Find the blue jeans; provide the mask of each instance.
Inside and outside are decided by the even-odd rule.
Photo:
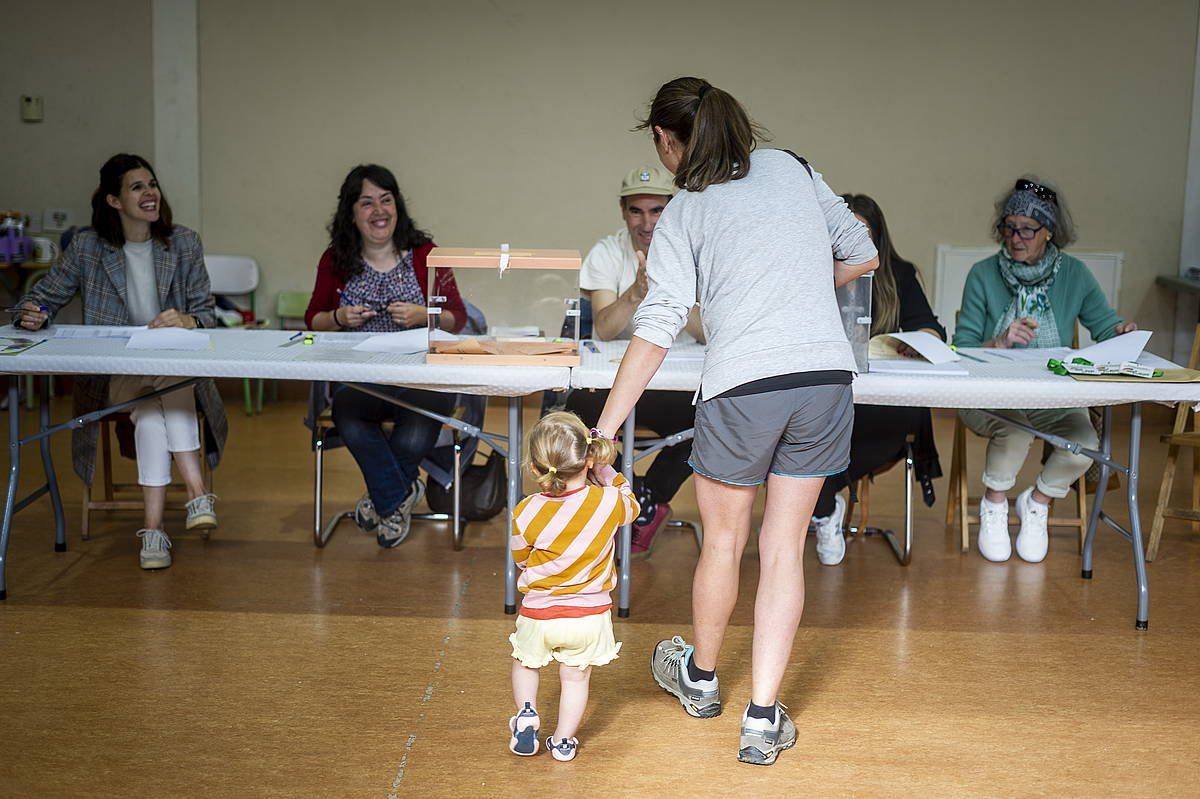
[[[332,398],[332,417],[338,433],[356,461],[363,475],[369,495],[379,516],[385,517],[395,512],[406,498],[418,474],[419,466],[435,446],[442,425],[437,421],[343,385],[338,387]],[[454,406],[454,395],[393,386],[370,384],[372,389],[442,415],[450,415]],[[388,421],[395,423],[390,435],[381,426]]]

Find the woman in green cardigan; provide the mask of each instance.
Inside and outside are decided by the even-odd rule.
[[[1097,342],[1136,329],[1135,323],[1123,321],[1108,303],[1087,265],[1061,251],[1075,239],[1073,222],[1062,197],[1034,175],[1022,177],[997,204],[994,236],[1002,246],[997,254],[974,265],[967,278],[953,342],[958,347],[1011,348],[1070,347],[1077,322],[1083,324]],[[963,410],[959,415],[970,429],[989,439],[983,481],[986,492],[980,504],[979,550],[986,559],[1002,563],[1010,558],[1013,546],[1009,536],[1007,492],[1013,488],[1034,438],[1031,434],[972,410]],[[1090,458],[1055,448],[1033,486],[1027,488],[1015,499],[1020,528],[1016,541],[1017,554],[1024,560],[1038,563],[1046,556],[1048,544],[1047,521],[1050,500],[1066,497],[1071,485],[1091,466]],[[1099,444],[1086,408],[1009,411],[1004,412],[1042,431],[1053,433],[1093,449]]]

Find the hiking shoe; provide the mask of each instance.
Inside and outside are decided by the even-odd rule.
[[[521,756],[531,756],[537,753],[539,744],[537,734],[540,724],[539,716],[529,703],[525,703],[519,713],[511,718],[509,724],[511,736],[509,748],[512,753]]]
[[[353,514],[353,520],[363,531],[368,532],[374,531],[378,526],[380,521],[368,492],[364,494],[357,502]]]
[[[776,701],[776,717],[774,722],[765,719],[751,718],[744,712],[742,722],[738,756],[740,762],[758,765],[770,765],[774,763],[779,753],[794,746],[796,742],[796,729],[783,704]]]
[[[838,565],[844,558],[846,547],[846,542],[842,527],[846,509],[846,502],[839,493],[835,498],[835,507],[832,513],[826,517],[813,519],[816,529],[816,550],[820,564],[825,565]]]
[[[687,674],[687,663],[691,658],[695,647],[687,644],[681,636],[675,636],[671,639],[659,641],[652,653],[650,665],[652,676],[659,686],[679,700],[688,714],[698,718],[711,718],[721,714],[721,705],[719,685],[717,678],[695,682],[689,680]]]
[[[546,741],[546,747],[551,753],[555,760],[564,762],[573,760],[576,755],[579,743],[576,737],[561,739],[557,741],[551,736],[547,736]]]
[[[161,529],[141,529],[136,534],[142,541],[139,558],[141,568],[147,570],[162,569],[170,567],[172,563],[172,558],[169,551],[172,545],[170,539]]]
[[[650,506],[646,515],[638,517],[633,524],[631,540],[631,558],[637,558],[648,557],[657,534],[666,523],[672,513],[669,503],[659,502]]]
[[[425,488],[424,482],[418,479],[413,482],[408,495],[398,508],[386,517],[380,517],[377,535],[377,543],[383,548],[394,548],[404,541],[410,533],[412,510],[424,496]]]
[[[1012,547],[1008,525],[1008,502],[993,503],[984,498],[980,502],[980,510],[979,514],[980,528],[977,544],[980,553],[988,560],[994,562],[1006,562],[1011,556]]]
[[[191,500],[186,504],[186,517],[185,530],[211,530],[218,526],[217,518],[215,512],[215,505],[216,495],[207,492]]]
[[[1032,486],[1019,494],[1015,502],[1015,509],[1020,522],[1020,527],[1015,544],[1017,554],[1025,561],[1034,563],[1041,562],[1046,556],[1048,549],[1048,520],[1049,506],[1032,499]]]

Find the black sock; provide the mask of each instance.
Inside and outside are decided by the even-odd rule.
[[[747,711],[747,717],[766,720],[772,722],[776,722],[776,705],[764,706],[759,706],[751,702]]]
[[[715,676],[715,669],[707,671],[699,669],[695,664],[693,656],[689,656],[687,663],[687,669],[688,679],[693,682],[713,680]]]

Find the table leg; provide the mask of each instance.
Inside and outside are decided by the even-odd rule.
[[[502,548],[505,565],[505,614],[516,614],[517,606],[517,569],[511,553],[511,541],[514,534],[514,511],[520,499],[522,473],[520,459],[522,440],[522,397],[510,397],[508,408],[508,451],[507,456],[508,474],[507,508],[508,512],[507,528],[508,534]]]
[[[65,515],[51,453],[51,437],[47,435],[42,437],[39,443],[45,475],[55,517],[55,537],[54,552],[66,552]],[[41,378],[42,391],[39,397],[39,412],[40,432],[45,432],[50,426],[50,387],[52,376],[47,375]]]
[[[911,561],[913,540],[913,493],[914,457],[911,444],[906,444],[905,457],[905,523],[904,544],[902,548],[897,541],[895,534],[890,530],[883,530],[880,532],[891,548],[900,565],[905,566],[909,565]]]
[[[1141,429],[1142,423],[1141,403],[1132,403],[1129,439],[1129,465],[1127,496],[1131,538],[1138,591],[1138,608],[1135,624],[1137,630],[1148,630],[1149,599],[1145,555],[1141,530],[1138,495]]]
[[[632,523],[621,527],[618,532],[617,552],[619,563],[618,590],[618,618],[628,618],[630,611],[631,581],[631,553]],[[622,472],[632,490],[634,473],[634,451],[636,418],[636,410],[632,410],[625,421],[622,436]]]
[[[19,480],[20,466],[20,401],[17,377],[10,377],[9,400],[8,408],[9,414],[9,434],[10,473],[3,518],[0,522],[0,600],[6,599],[6,578],[7,550],[14,512]]]
[[[1093,575],[1093,546],[1098,527],[1111,470],[1106,462],[1100,461],[1099,483],[1092,504],[1083,551],[1081,578],[1090,580]],[[1111,458],[1112,408],[1106,405],[1103,410],[1103,428],[1101,444],[1101,451],[1106,460]]]

